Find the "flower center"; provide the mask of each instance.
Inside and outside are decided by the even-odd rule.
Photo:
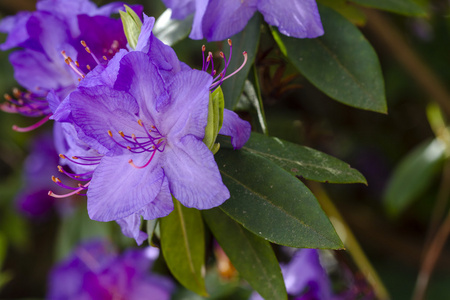
[[[151,153],[149,160],[142,166],[136,166],[131,158],[128,162],[134,167],[138,169],[142,169],[149,165],[155,155],[156,152],[163,152],[165,148],[166,144],[166,139],[157,128],[153,125],[148,128],[140,119],[136,122],[144,129],[140,136],[133,133],[130,135],[125,134],[123,131],[119,131],[118,133],[121,139],[119,141],[115,139],[111,130],[108,130],[108,134],[113,140],[116,144],[122,148],[126,149],[132,153],[138,154],[143,153]]]

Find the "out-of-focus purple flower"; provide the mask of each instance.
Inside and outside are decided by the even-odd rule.
[[[120,19],[109,18],[109,15],[118,11],[122,3],[113,3],[99,8],[88,0],[73,1],[65,0],[42,0],[37,2],[37,10],[33,12],[21,12],[16,15],[4,18],[0,23],[0,31],[8,34],[6,41],[0,45],[0,51],[17,47],[21,49],[11,52],[10,61],[14,68],[14,75],[16,79],[28,92],[15,92],[13,97],[7,96],[7,102],[1,105],[1,109],[7,112],[19,113],[28,116],[47,116],[46,120],[69,92],[75,89],[79,79],[98,64],[106,64],[105,60],[111,59],[120,48],[125,48],[127,44]],[[39,126],[42,122],[33,126],[25,129],[15,128],[20,131],[27,131]],[[49,106],[48,101],[53,101],[53,105]],[[51,99],[46,99],[51,91]],[[139,11],[143,10],[139,7],[135,7]],[[82,46],[81,41],[86,42]]]
[[[200,39],[205,38],[209,41],[216,41],[228,38],[244,29],[247,23],[257,10],[264,16],[265,21],[269,24],[277,27],[282,34],[299,38],[316,38],[324,33],[318,10],[317,5],[315,0],[286,0],[288,1],[274,0],[163,0],[167,7],[172,9],[172,17],[178,19],[183,19],[190,14],[194,14],[194,20],[190,38],[195,39]]]
[[[135,249],[129,250],[120,255],[113,250],[110,244],[104,241],[92,241],[77,247],[69,257],[54,267],[50,274],[47,298],[51,300],[101,300],[126,299],[133,300],[148,299],[169,300],[175,286],[172,281],[162,276],[150,273],[150,268],[158,253],[158,248]]]
[[[333,294],[331,283],[327,273],[320,263],[319,258],[318,250],[314,249],[303,249],[296,252],[289,263],[281,266],[282,271],[288,295],[292,296],[296,300],[343,300],[347,298]],[[251,296],[250,300],[262,300],[261,296],[255,292]]]
[[[16,197],[16,203],[18,210],[30,217],[42,217],[55,207],[63,214],[68,205],[68,199],[54,203],[56,199],[48,195],[48,191],[53,185],[50,179],[54,173],[56,165],[58,161],[58,156],[54,146],[51,134],[43,134],[35,138],[31,145],[31,151],[24,163],[23,187],[20,192]]]

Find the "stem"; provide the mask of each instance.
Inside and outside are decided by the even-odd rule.
[[[398,29],[386,18],[380,13],[374,10],[366,9],[364,11],[368,19],[367,28],[375,34],[379,41],[383,43],[384,48],[389,50],[408,72],[413,79],[417,82],[428,95],[430,99],[435,100],[448,117],[450,114],[450,95],[446,87],[430,68],[423,62],[419,56],[407,43]]]
[[[448,211],[445,219],[439,228],[437,228],[439,223],[442,218],[445,207],[450,196],[450,185],[448,184],[450,181],[450,162],[447,161],[444,166],[440,187],[439,189],[436,203],[434,207],[425,244],[430,246],[425,250],[420,270],[417,278],[412,300],[420,300],[424,299],[431,275],[436,265],[436,263],[441,253],[450,233],[450,211]]]
[[[335,228],[345,247],[348,250],[350,255],[369,283],[373,287],[376,299],[383,300],[387,300],[391,298],[378,275],[370,263],[352,232],[337,209],[328,196],[326,192],[319,183],[313,182],[308,182],[308,185],[311,189]]]
[[[256,66],[257,65],[253,64],[253,73],[255,85],[256,90],[259,103],[259,107],[257,107],[257,110],[258,116],[261,126],[263,133],[267,136],[269,136],[267,123],[264,108],[262,98],[260,86],[259,79]]]

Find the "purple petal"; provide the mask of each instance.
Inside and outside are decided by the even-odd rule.
[[[174,197],[187,207],[194,207],[198,209],[209,209],[217,206],[221,204],[230,197],[227,187],[223,184],[222,179],[212,153],[202,141],[195,138],[194,136],[188,135],[183,138],[171,147],[166,147],[164,152],[165,158],[164,167],[164,171],[169,181],[169,186]]]
[[[137,123],[137,116],[139,109],[135,100],[127,93],[120,91],[113,90],[106,86],[98,86],[90,88],[79,88],[68,96],[71,107],[74,121],[80,128],[86,136],[90,137],[108,149],[121,153],[122,149],[116,143],[108,134],[109,129],[113,134],[115,139],[119,139],[119,141],[123,141],[118,133],[120,130],[130,135],[133,133],[138,134],[144,130]],[[84,141],[89,144],[89,139]]]
[[[133,51],[123,57],[121,61],[119,72],[114,88],[120,90],[129,92],[138,102],[139,107],[143,110],[145,115],[147,110],[153,110],[163,103],[167,103],[168,97],[162,78],[155,65],[151,63],[148,56],[144,53],[137,51]]]
[[[8,33],[8,37],[4,43],[0,45],[0,50],[4,51],[23,44],[27,40],[29,39],[29,35],[26,28],[26,24],[31,16],[31,12],[19,12],[16,16],[12,16],[6,17],[0,21],[0,32]]]
[[[155,22],[155,18],[153,17],[149,17],[145,14],[143,15],[144,19],[138,39],[138,42],[135,50],[147,53],[149,49],[150,43],[150,38],[152,34],[152,30]]]
[[[229,136],[231,137],[231,142],[234,148],[234,149],[238,149],[242,148],[245,143],[247,142],[250,137],[251,131],[251,126],[249,122],[243,120],[234,112],[224,108],[223,123],[222,127],[218,134]]]
[[[58,91],[70,86],[73,90],[75,87],[74,83],[75,81],[71,74],[70,70],[65,70],[61,67],[65,67],[55,62],[48,61],[45,55],[36,51],[26,50],[14,51],[10,56],[11,63],[14,67],[15,77],[20,84],[31,91],[39,92],[43,89],[47,91],[53,89]]]
[[[81,35],[74,40],[75,47],[78,53],[76,58],[80,65],[80,69],[85,73],[89,72],[85,65],[88,65],[93,68],[98,65],[92,57],[93,54],[104,66],[108,63],[101,57],[105,56],[107,60],[110,60],[119,49],[126,49],[127,41],[123,30],[123,26],[120,19],[114,19],[104,16],[96,16],[78,15],[78,19]],[[85,42],[91,51],[92,55],[86,51],[80,42],[82,40]]]
[[[282,270],[288,294],[293,295],[297,295],[303,291],[311,282],[317,283],[321,294],[326,295],[326,294],[330,295],[331,290],[331,286],[326,272],[320,263],[317,249],[303,249],[298,251],[287,266],[282,266]],[[320,299],[329,299],[328,297],[324,298]]]
[[[196,0],[163,0],[164,3],[166,7],[170,8],[172,11],[172,18],[181,20],[184,19],[195,11],[195,4]]]
[[[144,165],[150,157],[142,153],[141,155],[135,155],[105,156],[95,171],[87,193],[88,199],[88,212],[91,219],[104,222],[114,220],[122,219],[138,212],[143,209],[157,197],[161,189],[164,177],[164,172],[159,166],[157,162],[153,162],[148,166],[142,169],[137,169],[131,166],[128,162],[131,157],[136,165]]]
[[[151,220],[162,217],[166,216],[172,212],[174,208],[172,197],[170,191],[168,182],[167,177],[164,177],[160,192],[153,201],[140,211],[139,214],[142,215],[145,220]]]
[[[257,4],[258,0],[216,0],[213,5],[210,3],[207,8],[202,20],[202,28],[203,36],[209,41],[217,41],[226,39],[243,30],[246,25],[257,9]]]
[[[191,70],[177,73],[173,78],[171,83],[167,88],[169,92],[171,101],[169,105],[161,108],[161,114],[156,117],[159,128],[165,134],[168,139],[174,140],[178,140],[186,135],[192,135],[201,140],[204,136],[207,119],[209,100],[209,88],[213,78],[205,72],[195,70]]]
[[[294,0],[288,1],[266,0],[258,0],[258,9],[263,15],[266,22],[271,25],[276,26],[282,34],[299,38],[315,38],[324,34],[317,5],[315,0]]]
[[[191,32],[189,36],[192,39],[202,39],[204,38],[202,25],[204,16],[205,13],[209,2],[209,0],[195,0],[195,13]]]
[[[137,244],[140,245],[148,238],[148,235],[140,230],[141,220],[141,216],[137,214],[133,214],[129,216],[122,219],[116,220],[116,221],[120,226],[123,234],[128,237],[133,238],[135,239]]]

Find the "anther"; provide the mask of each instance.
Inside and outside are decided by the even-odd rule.
[[[90,72],[91,68],[90,65],[86,65],[86,67]]]
[[[4,94],[4,96],[5,100],[10,101],[12,100],[12,97],[8,94]]]
[[[74,160],[80,159],[76,156],[72,156],[72,159],[76,159]]]
[[[206,46],[204,45],[202,45],[202,51],[205,52],[206,50]]]
[[[141,119],[137,119],[139,120],[137,121],[140,126],[143,127],[143,125]],[[152,128],[154,127],[153,125]]]
[[[62,166],[58,165],[57,167],[59,172],[64,173]]]
[[[108,60],[106,56],[101,57],[106,61]]]
[[[227,41],[230,47],[231,45],[232,47],[232,41],[233,40],[229,39]]]
[[[124,131],[119,131],[118,133],[120,134],[123,139],[125,136],[123,132]]]
[[[108,130],[108,135],[111,137],[113,137],[113,135],[111,131],[112,130]]]
[[[21,97],[21,93],[19,89],[17,88],[13,88],[13,93],[14,97],[18,98]]]
[[[63,159],[66,159],[66,156],[62,154],[59,154],[59,157]]]

